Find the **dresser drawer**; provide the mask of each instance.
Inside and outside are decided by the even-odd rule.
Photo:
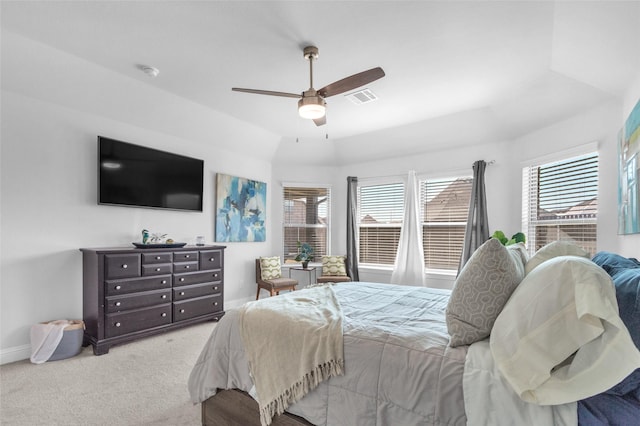
[[[192,262],[186,262],[174,263],[174,273],[180,273],[185,272],[198,271],[198,264],[197,260]]]
[[[111,280],[105,281],[105,295],[110,296],[160,289],[171,287],[171,281],[172,283],[171,275],[164,275],[162,276],[155,276],[151,277],[125,280]]]
[[[223,258],[221,250],[210,250],[206,251],[201,251],[200,253],[199,262],[200,270],[220,269],[222,265],[222,260]]]
[[[109,254],[105,256],[105,279],[112,279],[134,277],[140,276],[140,254]]]
[[[173,271],[173,265],[170,263],[166,264],[142,264],[142,276],[160,275],[171,274]]]
[[[174,260],[171,252],[167,253],[142,253],[142,263],[145,264],[166,263],[170,263]]]
[[[222,310],[222,297],[219,293],[218,295],[207,296],[189,300],[176,302],[173,303],[173,308],[174,322],[188,319],[208,314],[217,312]]]
[[[222,288],[222,284],[218,283],[208,283],[204,284],[199,284],[195,285],[178,287],[173,289],[173,300],[176,301],[198,297],[202,296],[218,294],[221,293]]]
[[[171,303],[131,311],[109,314],[106,315],[105,332],[106,337],[113,337],[137,331],[148,329],[154,327],[170,324],[172,321]]]
[[[174,279],[173,283],[174,287],[177,286],[189,285],[194,284],[210,282],[221,282],[222,274],[221,270],[212,270],[208,271],[203,271],[188,273],[174,274]]]
[[[107,313],[112,313],[152,306],[172,301],[171,294],[171,289],[164,289],[162,290],[158,290],[140,293],[136,293],[128,295],[107,297],[105,309]]]
[[[175,252],[174,255],[173,261],[176,262],[185,262],[198,261],[198,252],[196,251],[184,251],[182,252]]]

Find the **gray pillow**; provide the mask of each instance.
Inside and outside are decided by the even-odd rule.
[[[491,238],[476,250],[463,268],[456,280],[446,311],[446,321],[448,331],[451,337],[450,346],[468,345],[488,337],[495,321],[513,292],[524,277],[525,252],[523,246],[517,245],[505,247],[496,238]]]

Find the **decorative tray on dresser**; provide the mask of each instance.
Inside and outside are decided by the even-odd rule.
[[[107,354],[111,346],[208,320],[219,320],[224,314],[224,246],[205,245],[201,246],[186,246],[178,248],[82,248],[83,262],[83,318],[86,327],[83,345],[91,344],[95,355]]]

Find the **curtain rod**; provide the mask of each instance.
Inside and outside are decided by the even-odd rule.
[[[361,177],[355,176],[359,179],[358,180],[362,179],[366,180],[367,179],[377,179],[398,178],[402,178],[406,177],[406,174],[392,174],[394,175],[373,176],[365,177]],[[491,160],[487,162],[487,166],[492,165],[496,163],[496,160]],[[416,175],[423,175],[428,174],[431,172],[416,172]],[[473,164],[470,166],[473,167]]]

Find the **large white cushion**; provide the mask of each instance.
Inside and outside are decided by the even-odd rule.
[[[611,279],[603,269],[587,259],[574,256],[559,256],[542,263],[524,278],[496,320],[491,332],[490,345],[497,367],[523,401],[544,405],[568,403],[592,396],[608,389],[619,382],[640,365],[640,353],[633,343],[628,331],[619,316],[615,290]]]
[[[527,262],[525,266],[525,274],[529,274],[534,268],[546,261],[555,257],[568,255],[577,256],[588,258],[590,257],[589,253],[580,247],[570,242],[564,241],[554,241],[539,249]]]
[[[527,255],[523,244],[519,244],[505,247],[496,238],[491,238],[477,249],[464,266],[455,282],[446,312],[446,321],[452,347],[470,344],[488,337],[494,322],[514,290],[524,277],[524,264]]]

